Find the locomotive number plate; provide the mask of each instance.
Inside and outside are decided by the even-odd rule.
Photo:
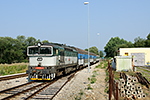
[[[38,61],[42,61],[44,59],[42,57],[38,57],[37,60]]]
[[[35,69],[44,69],[44,67],[35,67]]]

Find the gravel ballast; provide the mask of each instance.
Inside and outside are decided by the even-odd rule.
[[[106,87],[104,86],[106,85],[105,80],[106,76],[105,69],[94,68],[99,64],[94,64],[96,65],[90,66],[90,73],[88,73],[88,69],[86,68],[76,73],[75,77],[69,82],[65,85],[53,100],[107,100],[108,98],[108,94],[104,92],[104,91]],[[95,78],[97,79],[95,83],[91,84],[89,80],[89,78],[92,78],[93,72],[96,72],[97,74]],[[88,89],[89,86],[89,84],[92,89]]]

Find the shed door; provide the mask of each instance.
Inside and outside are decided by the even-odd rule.
[[[134,56],[133,59],[133,65],[136,66],[144,66],[145,64],[145,53],[131,53],[132,56]]]

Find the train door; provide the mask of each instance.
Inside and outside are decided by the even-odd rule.
[[[60,63],[64,63],[64,50],[60,49]]]
[[[85,57],[83,57],[83,64],[85,67],[85,61],[86,63],[85,58]]]

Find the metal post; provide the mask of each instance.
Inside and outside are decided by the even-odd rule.
[[[99,65],[100,63],[100,50],[98,51],[99,53]],[[101,34],[97,33],[98,36]]]
[[[88,6],[88,72],[90,72],[89,65],[90,61],[89,63],[89,3]]]
[[[108,63],[109,73],[109,100],[111,100],[112,90],[112,82],[111,77],[112,79],[111,75],[112,77],[112,70],[110,66],[109,60],[108,59]]]
[[[100,50],[99,52],[99,58],[100,56]],[[99,65],[100,63],[100,57],[99,59]]]
[[[116,100],[119,100],[118,93],[118,82],[116,82]]]
[[[90,64],[89,59],[89,2],[84,2],[85,5],[88,5],[88,72],[90,72],[89,65]]]

